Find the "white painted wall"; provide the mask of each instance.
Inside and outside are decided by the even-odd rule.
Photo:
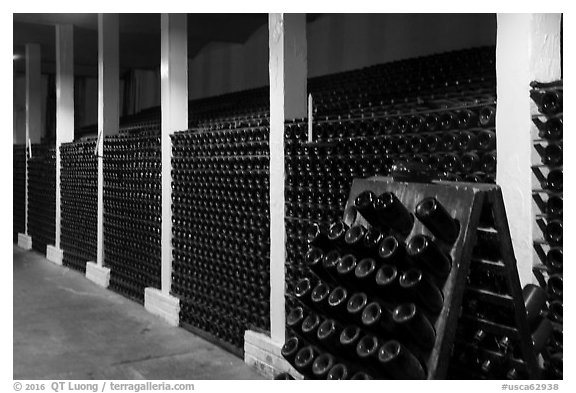
[[[531,113],[536,113],[529,95],[529,83],[534,80],[549,81],[560,79],[560,14],[498,14],[498,37],[496,59],[498,109],[496,120],[498,160],[497,165],[497,182],[502,188],[521,285],[533,282],[532,268],[534,255],[532,243],[535,229],[531,191],[534,183],[540,189],[532,174],[531,167],[533,158]]]

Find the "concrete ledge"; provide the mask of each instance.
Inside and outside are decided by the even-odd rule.
[[[173,326],[179,326],[179,319],[180,303],[179,299],[168,294],[164,294],[160,289],[149,287],[145,289],[145,298],[144,303],[145,309],[151,313],[160,317]]]
[[[46,252],[46,257],[49,261],[53,263],[61,266],[63,263],[63,251],[51,245],[47,245]]]
[[[106,267],[100,266],[94,262],[87,262],[86,267],[86,278],[91,281],[100,286],[106,288],[109,286],[110,276],[110,269]]]
[[[283,343],[274,342],[271,338],[264,334],[248,330],[245,332],[244,343],[245,363],[254,369],[260,374],[265,377],[271,379],[280,372],[288,372],[296,379],[303,379],[303,376],[290,365],[281,355],[281,350]]]
[[[25,234],[19,233],[18,236],[18,247],[19,247],[25,250],[31,250],[32,248],[32,238],[29,236]]]

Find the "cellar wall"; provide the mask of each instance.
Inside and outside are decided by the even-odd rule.
[[[327,14],[320,17],[307,25],[308,50],[308,76],[312,77],[350,70],[386,62],[476,46],[494,45],[496,41],[496,14],[343,14],[333,15]],[[220,43],[207,46],[189,62],[189,89],[190,99],[200,98],[268,85],[268,34],[267,25],[262,25],[245,44],[228,44]]]

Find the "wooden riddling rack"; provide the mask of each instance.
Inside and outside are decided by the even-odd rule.
[[[471,349],[473,355],[491,358],[494,365],[516,368],[522,377],[538,378],[539,371],[525,316],[526,315],[501,192],[499,186],[484,184],[441,182],[425,183],[397,182],[387,176],[367,179],[354,179],[346,206],[347,212],[354,208],[354,201],[361,192],[369,189],[377,195],[391,191],[410,212],[414,212],[419,202],[428,197],[435,197],[460,224],[460,232],[454,244],[448,244],[437,238],[416,217],[410,234],[403,237],[396,233],[406,245],[417,233],[430,236],[439,247],[452,258],[452,267],[445,281],[437,283],[444,296],[444,304],[437,316],[429,318],[436,332],[434,347],[429,351],[416,353],[425,367],[427,379],[468,378],[490,378],[479,374],[471,367],[467,370],[458,370],[456,363]],[[462,340],[462,326],[481,328],[494,335],[505,335],[518,346],[514,354],[504,354]],[[498,294],[488,288],[469,285],[469,273],[473,265],[488,270],[504,278],[505,286]],[[461,311],[464,297],[470,295],[510,316],[507,321],[491,320],[487,317]],[[477,238],[492,240],[492,252],[482,253],[476,248]],[[357,217],[351,222],[345,222],[349,226],[359,224],[369,229],[370,225],[360,214],[354,215],[344,214],[344,221],[349,217]],[[412,342],[400,342],[412,349],[417,347]]]
[[[563,275],[563,244],[561,235],[559,240],[547,235],[549,224],[562,228],[563,216],[562,208],[563,198],[562,187],[556,189],[549,187],[548,180],[549,175],[552,171],[562,174],[563,166],[562,152],[563,148],[563,114],[562,107],[554,113],[543,114],[537,102],[532,108],[532,119],[534,124],[532,129],[534,153],[532,157],[533,187],[532,195],[534,203],[533,208],[536,225],[533,244],[535,255],[533,267],[533,273],[540,286],[546,290],[548,297],[548,309],[547,316],[553,327],[552,338],[542,352],[546,379],[562,379],[563,321],[562,311],[563,307],[562,287]],[[533,98],[546,93],[563,93],[563,81],[559,80],[549,83],[531,82],[531,94]],[[547,156],[550,150],[559,149],[560,155],[551,160]],[[548,132],[549,124],[555,124],[559,128],[553,133]],[[550,278],[557,284],[550,284]]]

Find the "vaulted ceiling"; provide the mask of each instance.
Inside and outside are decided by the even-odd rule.
[[[39,43],[41,47],[43,73],[53,73],[55,68],[55,24],[74,24],[74,45],[75,73],[79,75],[97,75],[98,44],[97,27],[97,14],[30,14],[13,14],[13,42],[15,55],[23,55],[25,43]],[[243,43],[260,27],[267,23],[267,14],[249,14],[188,14],[188,55],[191,59],[206,45],[212,42]],[[120,43],[120,64],[122,69],[135,68],[149,68],[159,66],[160,60],[160,14],[119,14]],[[14,61],[14,71],[18,73],[24,72],[24,61]],[[309,19],[313,19],[316,15],[308,15]]]

